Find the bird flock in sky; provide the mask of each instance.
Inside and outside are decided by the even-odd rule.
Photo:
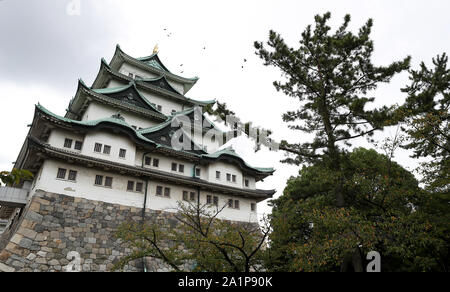
[[[168,31],[167,27],[166,29],[165,27],[163,30],[165,34],[168,38],[172,36],[172,32]],[[245,59],[244,57],[243,62],[241,66],[241,69],[244,69],[244,65],[247,61],[246,57]],[[180,68],[181,72],[180,70],[180,74],[184,73],[184,70],[181,69],[183,68]],[[206,46],[203,46],[203,50],[206,50]],[[184,67],[183,66],[184,64],[180,64],[180,67]]]

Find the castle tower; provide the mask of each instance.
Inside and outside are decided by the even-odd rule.
[[[187,78],[171,73],[161,61],[156,51],[148,57],[134,58],[125,54],[118,45],[109,65],[103,58],[98,75],[90,88],[80,79],[76,93],[70,102],[65,114],[59,115],[51,112],[42,105],[36,105],[32,124],[14,167],[31,170],[35,177],[29,184],[28,203],[8,234],[4,235],[0,244],[0,269],[29,270],[62,270],[67,261],[65,257],[68,251],[77,250],[90,258],[82,260],[89,270],[109,270],[113,257],[125,254],[126,250],[111,239],[111,231],[125,219],[138,220],[140,212],[144,206],[147,213],[170,218],[170,213],[179,201],[194,201],[219,206],[227,205],[220,215],[222,219],[257,223],[257,203],[271,197],[276,191],[256,189],[256,183],[275,172],[272,168],[262,168],[251,166],[230,148],[221,149],[221,138],[224,134],[203,113],[202,108],[216,102],[190,99],[186,95],[199,78]],[[104,256],[108,259],[104,265],[96,259]]]

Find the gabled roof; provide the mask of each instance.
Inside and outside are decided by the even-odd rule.
[[[154,78],[140,79],[139,81],[149,84],[165,89],[172,92],[176,94],[180,94],[181,96],[181,93],[176,90],[167,80],[165,76],[159,76],[161,77]]]
[[[170,73],[170,72],[167,68],[158,57],[158,53],[155,53],[151,55],[150,56],[137,58],[136,59],[145,63],[151,66],[158,68],[159,70],[163,70]]]
[[[70,102],[67,111],[66,117],[76,119],[80,118],[82,114],[91,100],[95,100],[102,103],[112,106],[116,108],[131,112],[159,121],[163,121],[167,120],[167,117],[159,111],[144,97],[140,93],[137,89],[135,84],[131,83],[125,86],[121,87],[101,89],[91,89],[80,79],[75,97]],[[128,94],[131,94],[131,99],[128,98]]]
[[[140,58],[135,58],[130,56],[123,52],[119,45],[117,45],[115,53],[109,65],[112,69],[118,70],[122,62],[126,62],[147,71],[160,76],[166,76],[170,80],[177,82],[182,83],[184,87],[184,94],[188,92],[195,84],[199,78],[197,77],[191,78],[187,78],[171,73],[162,63],[159,59],[159,57],[155,54],[148,57]]]
[[[240,160],[245,166],[249,168],[254,169],[262,173],[267,173],[271,174],[275,172],[275,168],[267,168],[255,167],[248,164],[236,153],[232,147],[228,147],[211,154],[206,154],[201,157],[206,158],[210,158],[215,160],[228,156],[228,157]]]
[[[120,101],[126,103],[132,104],[138,106],[154,111],[160,114],[163,114],[155,108],[138,90],[134,81],[130,81],[129,85],[111,88],[93,89],[94,92],[102,94]]]
[[[102,58],[100,68],[96,78],[93,83],[91,88],[101,88],[106,86],[108,81],[113,79],[122,82],[126,84],[132,81],[136,82],[136,86],[140,89],[163,95],[178,102],[180,102],[192,106],[196,105],[205,106],[209,104],[214,104],[216,100],[201,101],[195,100],[187,97],[180,93],[169,84],[170,87],[165,87],[160,85],[166,85],[154,81],[162,77],[163,77],[167,83],[167,77],[163,76],[161,76],[154,79],[134,79],[121,73],[110,67],[106,60]]]

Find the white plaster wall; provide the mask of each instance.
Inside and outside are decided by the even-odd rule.
[[[75,134],[75,133],[61,129],[55,129],[51,131],[51,132],[47,142],[53,147],[62,148],[66,150],[70,150],[76,152],[81,152],[78,150],[73,149],[75,145],[75,141],[79,141],[83,142],[84,140],[84,135]],[[64,143],[66,138],[71,139],[73,140],[71,149],[66,148],[64,147]]]
[[[157,105],[161,105],[162,109],[161,110],[162,113],[170,116],[172,112],[172,110],[179,111],[183,110],[182,104],[161,96],[152,92],[141,90],[140,92],[149,102]]]
[[[84,114],[83,113],[82,121],[88,121],[111,117],[111,116],[117,114],[120,110],[120,114],[125,118],[125,122],[127,122],[130,126],[134,126],[138,127],[145,128],[151,127],[157,125],[158,123],[149,119],[143,117],[129,112],[124,112],[123,110],[106,105],[95,102],[91,102],[88,107]]]
[[[126,191],[128,180],[143,182],[140,178],[115,174],[111,174],[107,172],[75,165],[53,160],[46,160],[43,164],[40,177],[35,179],[33,191],[40,189],[45,191],[83,198],[90,200],[96,200],[116,204],[141,208],[144,201],[144,191],[141,193]],[[149,181],[147,196],[147,203],[146,207],[153,210],[161,210],[175,213],[178,202],[182,200],[182,195],[183,191],[193,192],[197,193],[196,189],[177,185],[173,185],[154,181]],[[219,208],[228,204],[228,199],[239,200],[240,204],[240,208],[236,209],[225,207],[218,218],[237,221],[252,222],[257,222],[257,215],[256,211],[251,211],[251,203],[256,203],[256,201],[251,199],[224,195],[215,193],[201,191],[200,196],[200,204],[206,204],[206,195],[219,196]],[[64,180],[56,179],[57,172],[58,168],[64,168],[68,170],[74,170],[78,172],[76,182],[71,182]],[[96,175],[111,176],[113,180],[112,188],[99,187],[94,185]],[[171,191],[170,198],[164,197],[156,196],[156,186],[170,187]]]
[[[119,72],[127,76],[130,74],[128,73],[133,73],[133,75],[138,75],[143,78],[155,78],[160,76],[141,69],[132,65],[125,63],[120,67]],[[175,81],[169,80],[168,79],[168,83],[176,90],[180,93],[184,95],[185,94],[184,89],[184,85],[181,83]]]
[[[209,164],[208,169],[209,177],[211,178],[210,181],[212,182],[239,188],[243,188],[243,177],[242,172],[239,167],[236,166],[231,164],[227,164],[222,162],[217,162]],[[227,181],[226,173],[230,173],[232,175],[236,175],[236,182],[234,183],[231,181]],[[220,171],[221,172],[221,176],[220,180],[216,178],[216,171]]]
[[[125,64],[124,62],[118,71],[122,74],[126,75],[127,76],[130,74],[128,73],[133,73],[133,75],[138,75],[143,78],[154,78],[159,77],[158,75],[144,70],[140,68],[136,67],[126,63]]]
[[[134,166],[135,164],[136,148],[134,143],[126,136],[107,132],[103,131],[91,131],[86,135],[82,152],[80,152],[84,155],[89,156],[124,164]],[[102,148],[102,153],[98,153],[94,151],[95,143],[99,143],[103,145]],[[103,148],[105,144],[111,146],[111,151],[109,155],[103,153]],[[126,149],[126,157],[124,158],[119,157],[119,149]]]

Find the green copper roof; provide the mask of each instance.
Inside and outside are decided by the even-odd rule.
[[[267,168],[255,167],[250,165],[246,163],[244,159],[237,154],[232,147],[228,147],[214,153],[202,155],[202,157],[204,157],[216,159],[223,155],[227,155],[235,157],[243,161],[244,164],[249,168],[254,169],[260,172],[267,173],[272,173],[276,170],[273,168]]]
[[[44,107],[38,103],[36,106],[37,109],[43,112],[48,115],[66,123],[84,126],[94,127],[100,124],[106,122],[121,126],[127,128],[135,134],[137,138],[145,142],[150,143],[157,146],[155,148],[164,148],[174,150],[168,146],[156,143],[156,142],[145,137],[143,134],[154,132],[164,128],[169,125],[172,119],[165,122],[158,126],[141,130],[136,130],[122,119],[119,114],[109,117],[101,119],[89,121],[79,121],[63,117],[55,114]],[[178,152],[184,153],[202,158],[216,159],[223,155],[228,155],[236,158],[243,162],[245,166],[249,168],[257,171],[263,173],[273,173],[275,170],[272,168],[262,168],[254,167],[246,163],[233,149],[229,147],[211,154],[201,154],[201,155],[188,152],[181,150],[175,150]]]
[[[134,88],[141,99],[150,107],[155,111],[163,115],[163,113],[162,113],[158,110],[139,92],[134,81],[131,81],[129,85],[127,85],[119,87],[108,88],[98,89],[90,89],[93,91],[100,94],[111,94],[121,92],[126,90],[132,87]]]

